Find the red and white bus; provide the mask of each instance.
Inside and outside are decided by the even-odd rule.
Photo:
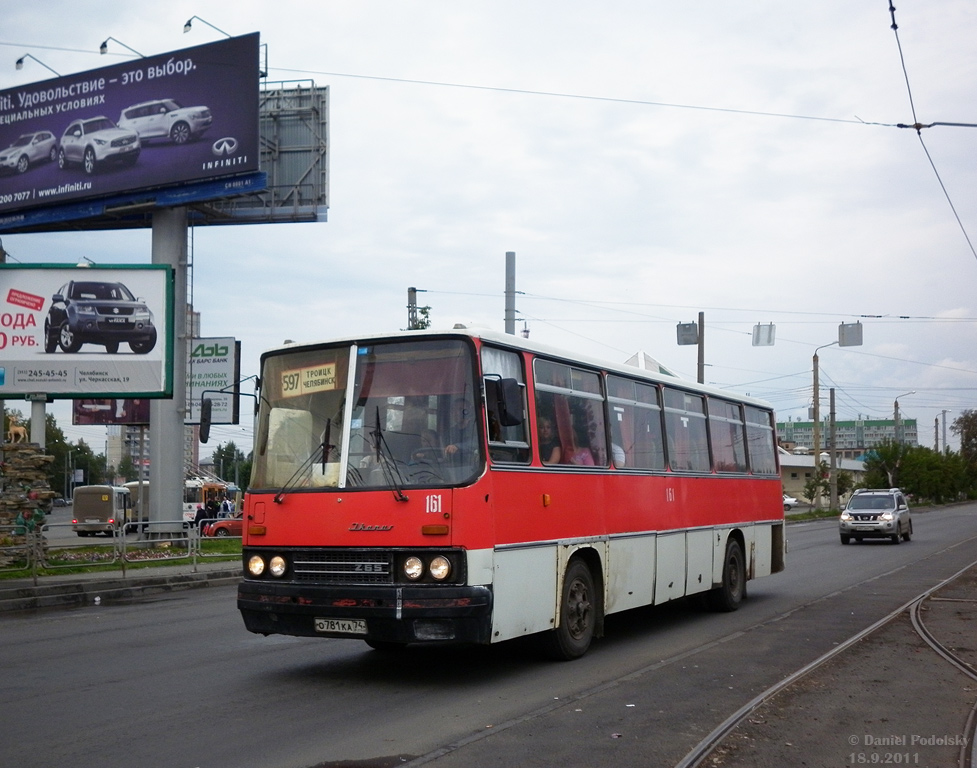
[[[244,573],[237,600],[247,628],[254,633],[363,639],[374,648],[394,648],[408,643],[471,642],[486,644],[540,632],[555,657],[570,659],[584,654],[609,614],[704,592],[717,609],[734,610],[746,594],[746,581],[783,570],[785,549],[782,496],[772,408],[764,402],[628,366],[586,359],[509,335],[459,330],[450,332],[415,331],[386,336],[282,347],[262,356],[253,477],[245,500]]]

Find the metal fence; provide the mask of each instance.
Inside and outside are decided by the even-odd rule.
[[[0,526],[0,574],[22,574],[32,576],[36,585],[40,570],[55,571],[95,566],[116,566],[126,577],[128,566],[135,564],[167,564],[177,560],[192,564],[195,573],[198,562],[220,559],[233,560],[237,555],[226,551],[224,542],[242,539],[223,526],[222,536],[201,536],[207,524],[221,521],[217,518],[201,520],[198,527],[182,520],[150,521],[128,523],[101,534],[77,536],[74,523],[47,523],[33,528],[21,525]]]

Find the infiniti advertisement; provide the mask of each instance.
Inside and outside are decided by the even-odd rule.
[[[158,187],[258,171],[258,126],[259,34],[248,35],[1,91],[0,96],[0,213]]]
[[[128,266],[111,268],[40,265],[0,266],[0,398],[16,395],[46,394],[55,397],[172,397],[172,337],[173,269],[160,265]]]

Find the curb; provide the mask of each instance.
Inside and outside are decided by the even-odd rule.
[[[199,588],[237,584],[241,579],[240,565],[230,569],[223,569],[200,572],[126,578],[114,576],[83,581],[63,581],[7,587],[0,585],[0,614],[54,608],[73,608],[102,604],[123,603],[151,596]]]

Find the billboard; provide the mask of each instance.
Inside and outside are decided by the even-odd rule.
[[[46,394],[56,398],[111,397],[172,397],[172,339],[174,281],[172,268],[165,265],[107,267],[66,267],[62,265],[0,265],[0,398],[21,395]]]
[[[0,91],[0,214],[158,187],[256,172],[259,164],[258,127],[259,34],[252,34]]]
[[[186,384],[188,413],[185,424],[200,424],[201,399],[204,395],[212,401],[212,424],[239,424],[239,398],[240,342],[231,337],[193,338],[188,347],[188,362],[186,370]]]
[[[72,424],[76,426],[83,425],[113,425],[148,426],[150,422],[150,401],[146,399],[104,399],[86,398],[74,400],[72,404]]]

